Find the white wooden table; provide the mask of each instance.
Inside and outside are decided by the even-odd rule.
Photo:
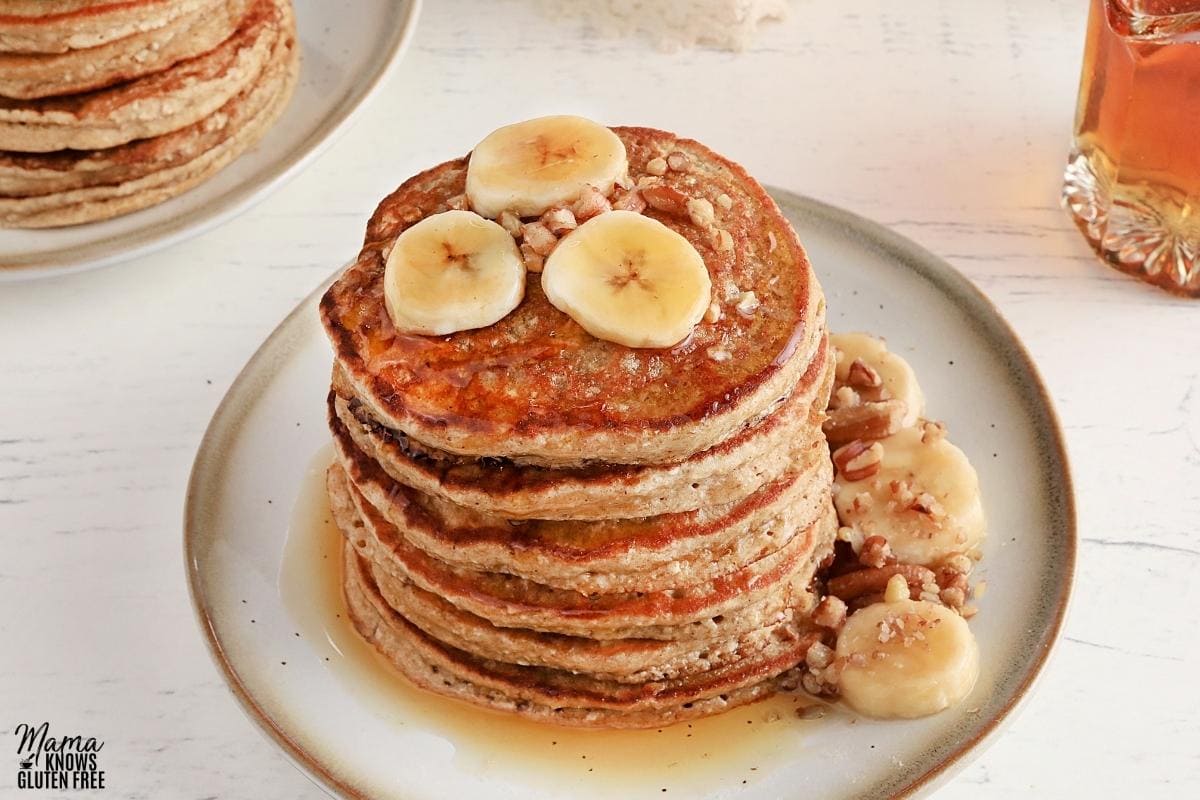
[[[1200,603],[1200,304],[1171,299],[1100,266],[1057,204],[1057,189],[1071,125],[1086,11],[1082,0],[991,0],[987,2],[797,1],[791,21],[769,28],[748,53],[658,53],[639,40],[599,40],[572,21],[544,18],[533,1],[430,0],[399,75],[350,133],[302,176],[237,221],[168,251],[114,268],[54,281],[0,288],[0,731],[26,720],[103,738],[110,796],[133,798],[316,798],[322,795],[245,720],[206,655],[188,601],[181,556],[180,517],[190,462],[210,414],[244,361],[290,307],[356,252],[366,218],[381,196],[420,168],[467,151],[478,138],[500,123],[549,112],[576,111],[612,123],[645,123],[693,136],[740,161],[764,181],[841,205],[895,228],[949,260],[992,297],[1033,351],[1066,425],[1077,485],[1082,542],[1074,603],[1062,644],[1024,714],[990,750],[937,794],[942,798],[1193,796],[1200,784],[1200,701],[1196,610]],[[0,796],[14,796],[15,744],[10,734],[0,744]]]

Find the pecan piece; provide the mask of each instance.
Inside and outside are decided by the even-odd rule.
[[[896,561],[889,544],[883,536],[873,535],[866,538],[863,542],[859,552],[859,561],[863,566],[878,568]]]
[[[646,207],[646,203],[639,190],[633,189],[620,195],[613,201],[612,205],[614,210],[618,210],[631,211],[635,213],[641,213]]]
[[[670,170],[679,172],[686,171],[690,165],[690,160],[686,154],[680,151],[673,151],[666,157],[666,163]]]
[[[857,439],[833,451],[831,457],[840,477],[847,481],[853,482],[870,477],[878,472],[883,454],[883,447],[877,442],[869,442]]]
[[[848,385],[859,388],[876,388],[882,386],[882,380],[877,371],[860,358],[853,360],[849,368],[846,381]]]
[[[832,410],[822,426],[827,439],[831,445],[838,446],[859,439],[871,440],[884,438],[893,434],[901,428],[901,423],[907,411],[906,404],[897,398],[882,401],[862,403],[858,405],[842,407]]]
[[[822,599],[813,612],[813,622],[819,626],[836,630],[840,629],[847,616],[847,609],[845,604],[840,598],[833,596],[827,596]]]
[[[901,574],[908,583],[911,591],[919,594],[923,583],[935,581],[934,573],[927,568],[918,565],[906,564],[893,564],[880,567],[862,569],[830,579],[827,585],[828,593],[847,601],[869,594],[882,594],[886,589],[887,583],[893,575]]]
[[[662,185],[654,185],[641,188],[641,194],[649,206],[659,211],[679,216],[685,216],[688,212],[687,204],[689,198],[681,192],[671,187]]]

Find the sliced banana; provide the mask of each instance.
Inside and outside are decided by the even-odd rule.
[[[628,211],[613,211],[594,217],[563,239],[547,259],[542,276],[542,287],[549,301],[596,337],[633,347],[670,347],[686,338],[708,309],[711,292],[710,277],[702,257],[684,237],[652,218]]]
[[[861,713],[880,718],[916,718],[936,713],[962,700],[973,688],[979,673],[979,655],[977,643],[965,620],[951,609],[925,601],[901,600],[869,605],[850,616],[838,637],[835,654],[846,662],[839,679],[842,699]]]
[[[932,566],[957,553],[971,553],[979,547],[986,535],[986,524],[976,472],[963,452],[944,438],[941,432],[931,425],[928,431],[919,426],[904,428],[881,442],[882,456],[877,472],[861,480],[847,481],[840,474],[835,481],[834,501],[842,524],[858,534],[851,543],[873,535],[884,536],[899,562]]]
[[[395,327],[404,332],[431,335],[441,335],[490,325],[502,319],[520,303],[524,294],[526,269],[516,242],[501,226],[469,211],[453,210],[430,216],[402,232],[395,242],[386,262],[384,277],[385,307]]]
[[[628,172],[628,163],[624,144],[609,128],[587,119],[575,116],[547,116],[503,127],[488,135],[471,153],[466,180],[466,194],[471,207],[484,217],[496,218],[507,209],[522,217],[539,216],[551,207],[572,203],[589,184],[607,196],[612,193],[615,182]]]
[[[915,373],[911,367],[902,357],[890,352],[882,339],[863,333],[830,334],[830,342],[840,353],[835,376],[839,385],[847,384],[851,366],[856,359],[860,359],[877,373],[882,380],[882,386],[890,397],[901,400],[905,403],[907,410],[901,424],[907,427],[915,424],[924,413],[925,400]]]

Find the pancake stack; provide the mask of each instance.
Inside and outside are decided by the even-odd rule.
[[[711,281],[711,305],[685,339],[670,348],[629,347],[594,335],[551,303],[533,271],[515,308],[493,324],[440,336],[398,331],[385,299],[387,262],[400,234],[434,215],[469,206],[468,157],[448,162],[410,179],[382,202],[369,223],[362,252],[322,299],[320,313],[336,354],[327,415],[337,454],[327,476],[331,508],[345,539],[343,583],[350,614],[359,632],[417,686],[475,704],[563,725],[620,728],[655,727],[719,712],[796,685],[808,648],[822,637],[812,622],[814,573],[832,552],[837,523],[831,502],[832,466],[822,427],[835,369],[826,334],[824,299],[797,236],[759,184],[737,166],[696,142],[645,128],[613,128],[628,158],[628,171],[591,214],[639,213],[681,235],[698,253]],[[522,227],[506,225],[527,246],[538,232],[527,219]],[[586,198],[575,202],[573,221],[589,215]],[[561,248],[583,230],[562,232]],[[539,135],[547,153],[564,151]]]
[[[205,180],[258,141],[287,105],[298,76],[298,54],[291,0],[136,0],[116,4],[91,0],[0,0],[0,226],[34,228],[69,225],[108,218],[156,204]]]

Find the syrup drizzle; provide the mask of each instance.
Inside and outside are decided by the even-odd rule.
[[[341,590],[341,535],[332,520],[323,478],[332,455],[332,446],[324,446],[310,462],[292,515],[278,584],[283,603],[317,658],[367,709],[401,728],[442,738],[453,749],[452,764],[457,769],[575,797],[592,793],[609,797],[619,791],[694,792],[701,787],[718,790],[755,782],[798,752],[812,723],[797,715],[812,702],[794,695],[780,695],[721,715],[658,729],[630,731],[578,730],[531,722],[506,713],[494,712],[420,690],[412,685],[354,631]]]

